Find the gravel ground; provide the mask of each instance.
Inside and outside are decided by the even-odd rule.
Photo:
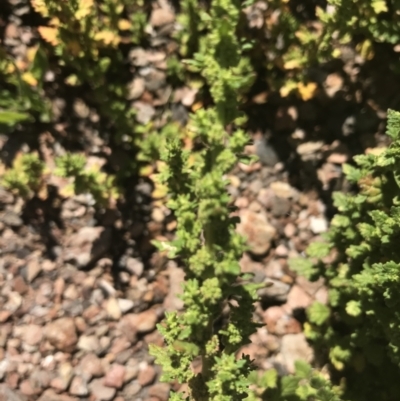
[[[96,211],[91,196],[62,195],[67,182],[50,174],[46,178],[50,191],[45,198],[38,197],[25,201],[0,187],[0,401],[112,401],[163,401],[168,399],[170,389],[178,390],[179,386],[159,382],[160,370],[148,353],[148,344],[162,344],[162,339],[155,329],[167,310],[180,310],[182,304],[178,297],[184,274],[177,264],[154,250],[150,242],[154,238],[172,238],[176,222],[151,181],[152,171],[135,182],[127,198],[105,212]],[[315,300],[327,303],[327,291],[322,281],[313,283],[295,275],[288,267],[288,258],[300,255],[310,242],[317,240],[328,228],[333,211],[330,198],[332,190],[349,190],[342,178],[342,165],[354,155],[386,143],[383,133],[386,108],[399,106],[395,96],[398,86],[382,64],[365,63],[349,51],[349,58],[338,67],[326,66],[320,68],[321,82],[319,92],[313,99],[305,101],[297,98],[269,98],[255,88],[248,105],[250,119],[248,131],[255,141],[245,150],[250,154],[258,154],[261,161],[251,166],[238,164],[230,174],[229,192],[241,218],[238,231],[247,237],[250,250],[241,260],[242,271],[255,273],[257,282],[273,282],[272,286],[261,291],[255,319],[265,324],[242,351],[251,355],[261,370],[276,367],[281,374],[292,373],[295,359],[313,361],[314,355],[303,334],[304,310]],[[129,61],[134,77],[129,87],[131,106],[137,110],[136,119],[142,125],[152,120],[161,127],[168,116],[184,125],[190,112],[196,108],[197,90],[188,86],[172,87],[167,78],[167,59],[177,50],[172,35],[176,27],[174,10],[161,0],[151,14],[147,31],[150,39],[148,48],[135,47],[129,52]],[[54,167],[54,157],[70,149],[78,135],[88,157],[88,164],[109,165],[119,169],[130,155],[123,150],[113,150],[97,123],[99,116],[87,103],[83,93],[66,99],[55,97],[52,102],[56,120],[50,128],[37,127],[40,149],[50,170]],[[4,44],[16,60],[23,59],[36,34],[22,17],[30,12],[25,0],[9,0],[11,12],[4,24]],[[20,137],[0,135],[0,157],[6,164],[19,152],[29,149],[29,133],[21,133]],[[70,115],[67,105],[73,106]],[[363,80],[366,73],[371,80]]]

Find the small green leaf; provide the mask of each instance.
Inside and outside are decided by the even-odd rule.
[[[299,378],[292,376],[286,376],[282,378],[282,396],[288,396],[295,395],[298,387],[299,386],[300,378]]]
[[[9,126],[13,126],[21,122],[26,121],[32,121],[32,117],[27,113],[8,110],[0,110],[0,124],[4,124]]]
[[[320,259],[325,257],[329,254],[331,247],[331,245],[327,243],[319,242],[312,242],[308,247],[306,251],[306,252],[309,257],[313,257],[318,258]]]
[[[317,271],[316,267],[313,265],[312,261],[306,258],[297,257],[299,258],[295,258],[289,259],[289,268],[298,274],[306,277],[307,278],[311,278]]]
[[[277,383],[278,375],[277,371],[274,369],[270,369],[265,372],[260,381],[260,385],[261,387],[266,389],[271,388],[269,389],[275,388],[277,387]]]
[[[312,371],[312,369],[310,365],[304,361],[300,360],[297,360],[295,363],[295,368],[296,376],[301,377],[299,378],[305,379],[309,377]]]
[[[326,322],[330,315],[330,308],[325,305],[319,302],[314,302],[307,310],[307,315],[310,321],[315,324],[319,326]]]
[[[353,301],[349,301],[346,305],[346,311],[348,315],[356,317],[360,315],[362,313],[361,304],[359,301],[351,300]]]

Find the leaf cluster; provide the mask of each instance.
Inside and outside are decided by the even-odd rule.
[[[244,400],[250,392],[248,377],[252,367],[248,357],[236,358],[236,352],[248,342],[257,325],[251,321],[257,286],[250,284],[236,284],[241,274],[238,262],[245,248],[244,241],[235,231],[236,220],[231,216],[232,209],[226,187],[229,181],[224,178],[237,161],[248,139],[239,125],[244,121],[237,109],[240,92],[246,90],[251,79],[248,61],[241,56],[242,48],[235,34],[240,14],[240,2],[216,0],[211,3],[210,9],[201,13],[206,33],[200,40],[199,50],[188,63],[192,69],[200,72],[209,85],[216,106],[196,111],[191,117],[187,130],[195,146],[191,151],[183,146],[183,133],[179,128],[164,130],[161,145],[161,158],[165,163],[158,177],[159,181],[168,186],[170,198],[168,205],[175,213],[177,221],[176,239],[167,245],[163,243],[158,244],[162,250],[168,250],[170,258],[178,256],[184,262],[186,277],[182,298],[184,302],[184,313],[169,313],[160,329],[166,343],[166,348],[151,347],[151,351],[163,368],[163,379],[189,383],[190,393],[187,400]],[[196,358],[201,360],[201,373],[194,374],[190,365]],[[231,123],[236,128],[229,134],[226,127]],[[183,395],[175,394],[171,399],[183,399]],[[230,311],[226,317],[222,316],[227,307]],[[223,324],[215,324],[222,319]]]
[[[348,180],[358,186],[358,192],[353,194],[336,193],[334,199],[338,213],[333,219],[325,243],[314,243],[307,249],[308,259],[291,260],[292,268],[311,278],[321,276],[325,278],[329,291],[329,308],[316,303],[309,308],[306,332],[309,337],[326,350],[333,367],[348,379],[348,390],[354,400],[366,400],[372,398],[391,400],[399,390],[398,381],[392,379],[399,373],[400,359],[400,338],[398,329],[400,324],[398,284],[400,280],[400,252],[398,244],[400,236],[400,182],[399,178],[400,158],[400,113],[389,109],[387,133],[393,141],[387,149],[379,149],[372,153],[355,157],[356,166],[346,165],[344,170]],[[322,262],[333,249],[336,255],[330,262]]]

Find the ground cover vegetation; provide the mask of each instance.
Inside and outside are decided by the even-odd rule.
[[[114,249],[116,261],[128,245],[129,222],[155,207],[171,216],[168,231],[146,237],[143,254],[177,261],[184,271],[182,310],[167,312],[158,327],[164,343],[150,345],[150,353],[162,369],[161,380],[176,385],[168,399],[202,401],[254,400],[295,401],[338,401],[395,400],[399,391],[400,318],[397,310],[400,254],[398,248],[400,209],[400,113],[387,108],[397,106],[392,94],[382,89],[373,105],[361,99],[360,114],[374,111],[372,126],[379,124],[379,146],[365,146],[356,137],[371,129],[371,120],[364,116],[351,124],[350,157],[339,163],[343,185],[333,195],[331,183],[315,184],[319,177],[318,153],[323,146],[300,152],[301,133],[285,122],[279,139],[274,132],[271,142],[287,144],[277,150],[293,185],[316,186],[322,199],[329,205],[330,229],[289,260],[290,272],[313,281],[322,280],[327,289],[328,302],[312,302],[299,322],[316,355],[313,362],[297,361],[292,373],[283,375],[274,366],[261,372],[251,358],[241,352],[262,325],[255,317],[260,292],[275,282],[257,282],[252,273],[242,271],[240,260],[250,246],[237,229],[240,215],[229,191],[232,180],[231,173],[239,164],[244,172],[256,165],[263,154],[248,151],[254,127],[267,128],[271,109],[279,115],[285,102],[302,105],[307,115],[314,100],[320,102],[325,113],[332,106],[323,91],[337,84],[328,82],[321,69],[344,65],[348,76],[336,78],[350,88],[339,100],[344,103],[359,99],[364,90],[361,81],[374,82],[382,56],[392,77],[399,73],[399,0],[348,1],[232,0],[153,2],[142,0],[23,0],[10,2],[0,13],[0,70],[1,186],[17,198],[28,220],[29,211],[38,208],[37,225],[59,209],[59,204],[77,195],[87,196],[97,219],[111,219],[119,245]],[[312,129],[309,116],[302,121],[314,139],[324,135],[333,143],[334,121],[325,132]],[[136,183],[152,186],[148,198],[140,196]],[[10,30],[11,22],[20,28],[22,43]],[[177,107],[177,89],[186,87],[180,94],[184,107]],[[336,116],[343,131],[349,125]],[[290,146],[297,147],[297,157],[291,155]],[[319,127],[327,121],[317,116]],[[354,71],[366,64],[362,74]]]

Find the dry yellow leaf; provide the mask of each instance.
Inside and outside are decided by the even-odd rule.
[[[313,98],[318,88],[317,84],[315,82],[311,82],[307,84],[303,84],[301,81],[297,86],[298,92],[303,100],[305,101],[309,100]]]
[[[192,154],[188,157],[187,164],[190,168],[191,167],[195,165],[196,163],[196,155],[194,154]]]
[[[26,57],[29,63],[32,63],[35,58],[37,51],[39,47],[40,46],[34,46],[27,49]]]
[[[293,90],[297,88],[297,86],[296,82],[292,81],[287,81],[284,86],[280,88],[280,95],[283,97],[287,97]]]
[[[149,165],[141,167],[139,174],[140,176],[147,177],[151,175],[154,171],[154,169],[152,165]]]
[[[74,188],[73,184],[72,183],[65,185],[65,186],[58,189],[58,192],[61,197],[65,198],[69,198],[75,195]]]
[[[55,17],[54,17],[49,20],[48,25],[52,27],[56,27],[55,28],[60,26],[60,22],[59,18]]]
[[[162,169],[164,169],[167,165],[167,163],[163,161],[159,160],[157,160],[156,163],[156,167],[158,171],[162,171]]]
[[[301,66],[300,60],[298,60],[294,59],[294,60],[285,61],[283,65],[284,69],[288,70],[300,68]]]
[[[367,148],[365,152],[367,154],[371,154],[375,156],[378,156],[384,152],[387,148],[385,147],[377,147],[373,148]]]
[[[74,73],[66,78],[64,82],[68,85],[72,86],[76,86],[76,85],[80,84],[79,78]]]
[[[44,182],[40,187],[37,194],[40,199],[42,200],[46,200],[48,197],[48,191],[47,186]]]
[[[31,72],[24,72],[26,73],[22,74],[22,80],[27,83],[31,86],[37,86],[38,82],[38,81],[33,75]]]
[[[157,183],[156,182],[155,188],[152,193],[152,198],[157,199],[164,198],[168,193],[168,187],[164,185]]]
[[[356,49],[361,55],[365,60],[372,60],[375,54],[374,53],[373,45],[371,41],[367,39],[364,42],[360,43],[356,46]]]
[[[23,60],[16,60],[15,63],[16,66],[19,71],[25,71],[27,67],[27,63]]]
[[[79,5],[78,11],[75,14],[75,18],[78,20],[80,20],[84,18],[89,15],[93,6],[94,2],[93,0],[80,0]]]
[[[43,39],[44,40],[54,46],[56,46],[60,43],[57,37],[58,35],[58,30],[55,28],[43,26],[38,27],[38,29],[40,35]]]
[[[12,63],[8,63],[6,68],[6,72],[7,74],[11,74],[15,72],[15,65]]]
[[[123,31],[131,29],[132,25],[130,21],[126,19],[122,19],[118,21],[118,29]]]
[[[334,58],[338,58],[340,57],[342,53],[340,49],[337,48],[333,50],[332,53],[332,57]]]
[[[46,5],[44,0],[31,0],[31,4],[33,8],[36,12],[40,14],[44,17],[48,17],[49,16],[49,12]]]
[[[120,39],[119,36],[112,32],[110,31],[104,30],[95,34],[94,39],[97,41],[102,41],[104,44],[109,45],[114,45],[114,46],[118,45]]]
[[[197,102],[193,104],[191,108],[193,112],[194,112],[202,108],[203,107],[203,103],[201,102]]]

